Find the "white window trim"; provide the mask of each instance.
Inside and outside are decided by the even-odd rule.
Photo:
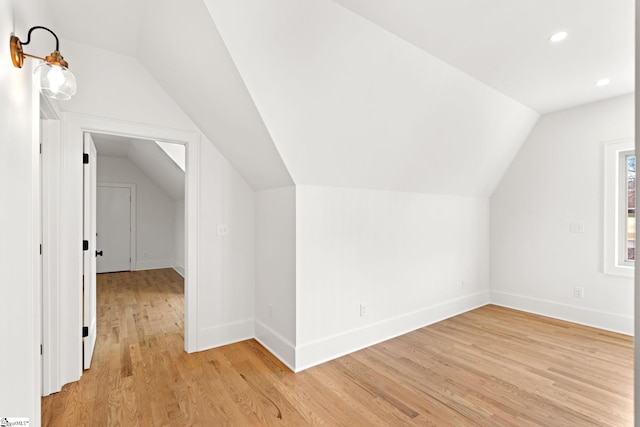
[[[621,156],[635,150],[635,142],[633,138],[608,142],[604,144],[604,225],[603,229],[604,233],[603,241],[604,245],[604,274],[633,277],[635,269],[633,263],[625,262],[622,256],[624,242],[621,241],[620,226],[624,219],[619,209],[622,197],[626,197],[626,192],[623,193],[620,176],[622,167]]]

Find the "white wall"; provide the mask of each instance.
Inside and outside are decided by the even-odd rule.
[[[185,200],[180,200],[175,202],[174,203],[175,212],[174,215],[174,255],[173,268],[184,277],[185,271]]]
[[[132,266],[132,270],[141,270],[157,268],[171,268],[173,264],[175,245],[175,202],[164,192],[140,171],[129,159],[98,155],[97,177],[98,183],[124,183],[136,185],[136,251],[135,258],[136,264]]]
[[[199,272],[199,282],[197,298],[198,322],[198,348],[204,349],[254,337],[255,229],[255,211],[253,191],[218,152],[212,144],[206,143],[201,146],[200,158],[201,164],[200,200]],[[216,229],[219,224],[225,224],[230,233],[225,236],[219,236]]]
[[[489,298],[489,199],[322,187],[300,186],[296,190],[296,220],[297,240],[296,255],[297,285],[296,289],[297,335],[296,370],[302,369],[487,303]],[[366,316],[360,317],[360,303],[366,303]]]
[[[200,224],[196,253],[190,253],[197,258],[197,269],[187,270],[188,279],[197,284],[189,299],[195,303],[187,308],[186,316],[195,318],[197,323],[190,326],[197,329],[189,346],[199,350],[246,338],[253,335],[254,254],[254,218],[253,191],[210,142],[175,104],[142,66],[133,58],[67,41],[61,41],[65,56],[78,80],[78,95],[63,105],[63,129],[66,133],[64,123],[73,123],[95,118],[105,121],[121,121],[121,127],[129,127],[128,123],[141,124],[152,129],[165,129],[162,134],[178,129],[196,133],[199,144],[187,147],[190,154],[199,150],[198,167],[200,173],[195,184],[189,178],[187,186],[194,185],[199,189],[196,205]],[[80,289],[81,259],[76,253],[77,241],[81,240],[80,219],[77,213],[81,208],[81,165],[74,164],[81,151],[79,146],[70,146],[68,139],[77,136],[64,134],[65,144],[60,172],[63,177],[61,189],[66,204],[61,214],[65,240],[61,245],[61,259],[65,261],[61,267],[60,283],[71,289]],[[74,381],[80,377],[78,357],[72,343],[68,343],[70,354],[61,357],[67,364],[63,382]],[[216,233],[216,225],[225,221],[233,231],[223,241]]]
[[[634,136],[634,95],[628,95],[542,116],[491,198],[491,280],[492,302],[521,309],[629,334],[633,333],[633,279],[603,274],[603,164],[604,142]],[[581,234],[570,233],[570,222],[585,222],[585,232]],[[584,299],[574,298],[573,287],[584,287]]]
[[[256,192],[256,283],[255,318],[257,339],[291,368],[295,368],[296,322],[296,210],[295,186]]]
[[[38,227],[40,218],[39,213],[39,109],[38,92],[32,89],[32,77],[33,61],[26,59],[24,69],[14,68],[10,60],[8,37],[13,32],[23,40],[29,28],[34,25],[48,23],[37,11],[43,6],[39,1],[6,1],[0,1],[0,32],[4,40],[0,44],[0,139],[0,193],[3,197],[0,218],[0,299],[2,303],[0,327],[0,340],[3,344],[0,359],[0,417],[29,417],[33,425],[40,425],[40,399],[39,395],[41,378],[39,345],[40,341],[40,290],[38,246],[40,242]],[[31,48],[40,49],[41,45],[37,44]]]

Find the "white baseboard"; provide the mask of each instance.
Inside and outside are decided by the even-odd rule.
[[[390,339],[479,307],[488,304],[490,295],[489,290],[448,301],[411,313],[406,314],[370,325],[304,344],[296,347],[295,367],[294,371],[298,372],[342,356]]]
[[[496,291],[491,291],[491,303],[497,305],[567,321],[588,326],[620,333],[628,335],[633,335],[634,329],[634,321],[633,317],[628,317],[617,314],[604,312],[565,304],[518,295]]]
[[[633,336],[634,326],[634,318],[524,296],[489,290],[448,301],[414,312],[297,346],[257,319],[250,319],[201,330],[198,334],[198,351],[217,347],[253,338],[293,371],[298,372],[440,321],[488,304],[493,304],[601,329]]]
[[[254,338],[255,336],[255,322],[253,318],[221,325],[202,329],[197,332],[197,351],[201,351]]]
[[[184,280],[185,277],[185,271],[184,266],[181,266],[174,263],[172,267]]]
[[[255,324],[255,339],[277,358],[293,371],[295,371],[295,358],[296,350],[294,345],[275,331],[263,323],[256,319]]]
[[[137,261],[135,267],[135,271],[148,270],[168,268],[173,268],[173,260],[151,260]]]

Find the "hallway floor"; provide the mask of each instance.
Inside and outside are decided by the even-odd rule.
[[[633,345],[630,337],[490,305],[438,323],[296,374],[253,340],[193,354],[183,352],[183,280],[171,269],[98,275],[98,340],[92,366],[77,383],[66,385],[61,392],[42,399],[43,426],[186,426],[317,425],[334,426],[407,425],[426,426],[633,426]]]

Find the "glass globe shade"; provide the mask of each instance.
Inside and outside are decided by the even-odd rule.
[[[75,77],[72,72],[65,67],[51,64],[47,62],[43,62],[34,70],[34,74],[39,85],[40,91],[46,96],[60,100],[69,100],[76,92],[77,87]]]

